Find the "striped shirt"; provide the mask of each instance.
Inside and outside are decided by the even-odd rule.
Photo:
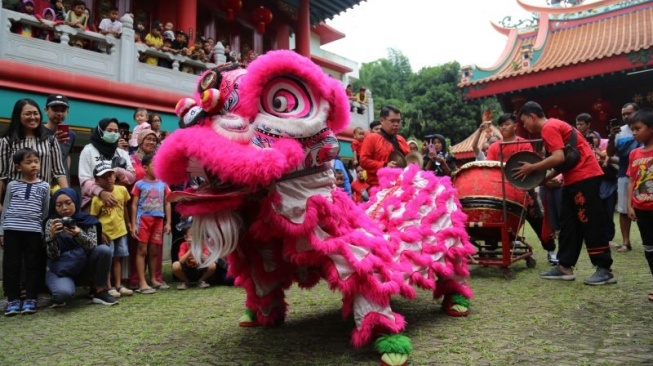
[[[19,150],[25,148],[30,148],[36,151],[40,160],[39,178],[49,184],[56,178],[66,176],[66,173],[60,147],[54,138],[48,137],[42,140],[32,137],[27,137],[20,141],[12,143],[8,137],[4,137],[0,139],[0,180],[4,180],[13,181],[21,178],[22,174],[15,170],[15,164],[13,164],[13,155]]]
[[[43,233],[43,223],[48,214],[50,196],[49,191],[50,187],[46,182],[42,181],[34,183],[29,183],[19,180],[15,180],[8,183],[1,219],[2,223],[0,233],[1,235],[6,230]]]

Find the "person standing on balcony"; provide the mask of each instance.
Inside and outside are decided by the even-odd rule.
[[[59,143],[66,173],[66,178],[70,183],[70,178],[71,156],[76,139],[76,135],[74,131],[70,130],[64,123],[69,111],[69,103],[66,96],[59,94],[52,94],[47,98],[45,110],[48,119],[44,127],[47,134],[56,138]],[[59,127],[63,124],[66,128],[64,129]]]
[[[85,2],[81,0],[76,0],[73,4],[72,10],[68,12],[65,20],[64,24],[82,31],[85,31],[89,29],[88,26],[89,14],[86,8]],[[89,44],[88,40],[78,37],[70,37],[70,42],[68,43],[72,46],[87,49]]]
[[[161,34],[161,26],[159,23],[155,23],[152,27],[151,32],[145,36],[145,42],[148,46],[157,50],[160,50],[163,45],[163,38]],[[144,62],[149,65],[158,66],[158,57],[149,55],[147,55]]]
[[[16,22],[12,24],[11,31],[22,36],[30,38],[33,37],[38,38],[38,28],[33,29],[31,25],[24,23]],[[20,12],[28,15],[35,16],[35,10],[34,1],[30,0],[23,0],[20,5]]]
[[[86,11],[86,3],[82,0],[75,0],[73,4],[72,10],[67,13],[65,20],[65,24],[74,28],[77,28],[81,30],[86,30],[88,25],[89,15]]]
[[[99,25],[99,29],[101,34],[106,35],[110,35],[118,39],[121,37],[122,29],[122,23],[118,19],[119,13],[117,7],[112,7],[109,11],[109,17],[102,19]]]
[[[354,108],[355,107],[358,114],[363,114],[366,109],[368,105],[368,99],[365,86],[361,86],[358,93],[355,95],[355,99],[353,103]]]
[[[400,110],[393,106],[388,105],[382,108],[380,114],[381,131],[378,133],[373,133],[366,136],[361,147],[360,156],[360,165],[368,172],[368,184],[371,186],[378,186],[378,181],[377,172],[384,167],[394,168],[398,167],[397,161],[390,159],[393,155],[403,157],[411,151],[404,137],[397,135],[402,122]]]
[[[64,0],[54,0],[50,2],[52,3],[55,14],[55,18],[54,20],[58,22],[65,22],[67,12],[64,6],[63,1]]]

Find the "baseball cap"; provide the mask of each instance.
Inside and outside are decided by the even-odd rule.
[[[69,107],[69,103],[67,97],[63,95],[59,94],[51,94],[47,99],[46,104],[46,108],[59,105],[64,106],[68,108]]]
[[[95,177],[99,177],[107,173],[108,172],[115,172],[115,168],[114,170],[111,165],[105,162],[99,163],[101,164],[96,165],[93,171],[94,178]]]

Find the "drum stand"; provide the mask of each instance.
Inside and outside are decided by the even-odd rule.
[[[506,183],[505,174],[501,173],[501,179],[503,200],[502,205],[503,214],[501,222],[468,222],[467,230],[471,241],[477,248],[477,252],[472,258],[472,263],[483,266],[498,266],[506,280],[511,280],[515,279],[515,273],[509,266],[521,260],[525,260],[527,268],[533,268],[537,265],[533,255],[532,246],[527,243],[525,236],[513,231],[508,222],[508,216],[509,206],[506,199]],[[527,213],[526,204],[529,192],[525,192],[524,199],[520,212],[511,212],[520,216],[520,224],[516,227],[521,228],[523,234],[523,224]],[[499,152],[501,161],[503,161],[503,145],[537,142],[542,140],[537,140],[529,140],[509,142],[501,142]]]

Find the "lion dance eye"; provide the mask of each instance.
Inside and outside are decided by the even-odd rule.
[[[262,110],[267,113],[282,118],[307,118],[316,110],[315,99],[311,91],[307,88],[305,84],[298,80],[286,77],[280,77],[270,81],[266,86],[263,92],[261,101],[262,105]]]

